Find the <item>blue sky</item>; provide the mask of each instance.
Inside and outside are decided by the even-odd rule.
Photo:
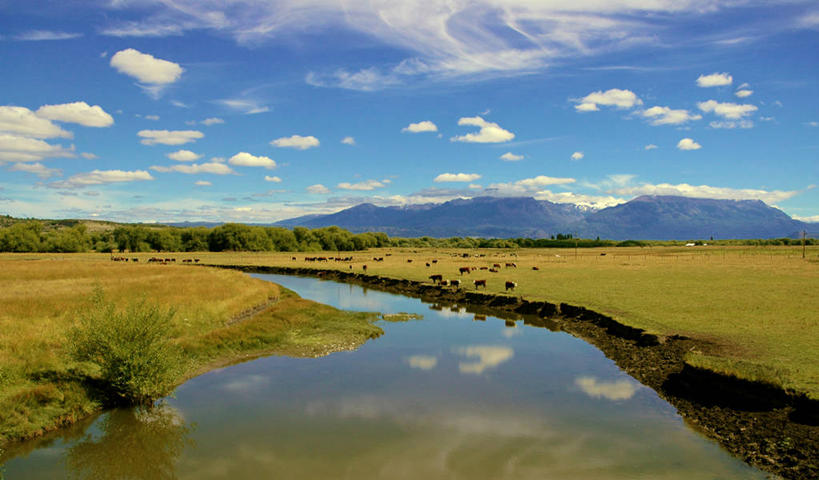
[[[122,221],[224,221],[269,222],[304,214],[333,212],[365,201],[390,206],[486,195],[523,196],[602,209],[648,193],[731,199],[760,199],[797,218],[819,222],[819,6],[815,1],[601,0],[352,1],[311,0],[289,1],[144,0],[0,2],[0,213],[43,218],[95,218]]]

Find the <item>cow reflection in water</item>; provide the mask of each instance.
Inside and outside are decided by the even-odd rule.
[[[177,479],[175,469],[178,458],[186,447],[194,444],[188,437],[193,427],[185,424],[180,415],[169,406],[162,404],[149,409],[141,408],[119,409],[108,412],[98,423],[99,433],[88,433],[85,439],[69,449],[66,454],[66,463],[71,478],[84,479]]]

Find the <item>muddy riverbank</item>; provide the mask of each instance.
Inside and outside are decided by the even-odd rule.
[[[725,448],[748,463],[786,478],[799,480],[819,478],[819,402],[767,384],[746,381],[689,366],[685,361],[685,352],[705,346],[702,341],[677,336],[662,338],[620,323],[609,317],[578,306],[526,300],[517,296],[495,295],[417,282],[349,272],[306,268],[250,266],[217,266],[255,273],[273,273],[311,276],[362,285],[371,288],[418,298],[429,303],[464,308],[478,316],[488,314],[504,318],[522,319],[527,324],[566,332],[584,339],[601,350],[621,368],[645,385],[653,389],[676,408],[689,425],[717,441]]]

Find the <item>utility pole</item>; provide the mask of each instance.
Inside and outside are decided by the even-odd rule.
[[[802,245],[803,249],[802,254],[802,258],[805,259],[806,257],[806,230],[803,230],[802,235]]]

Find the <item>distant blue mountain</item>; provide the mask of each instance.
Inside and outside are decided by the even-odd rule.
[[[381,231],[393,236],[417,237],[424,236],[438,237],[469,236],[503,238],[526,237],[546,237],[559,233],[573,233],[587,238],[673,240],[705,239],[797,237],[803,229],[814,235],[819,234],[819,224],[800,222],[758,200],[723,200],[665,196],[641,196],[623,204],[599,210],[585,210],[569,204],[558,204],[526,197],[481,197],[470,199],[458,199],[439,204],[414,205],[401,207],[381,207],[365,203],[328,215],[313,215],[281,221],[275,225],[291,227],[300,226],[315,228],[335,225],[353,232]]]

